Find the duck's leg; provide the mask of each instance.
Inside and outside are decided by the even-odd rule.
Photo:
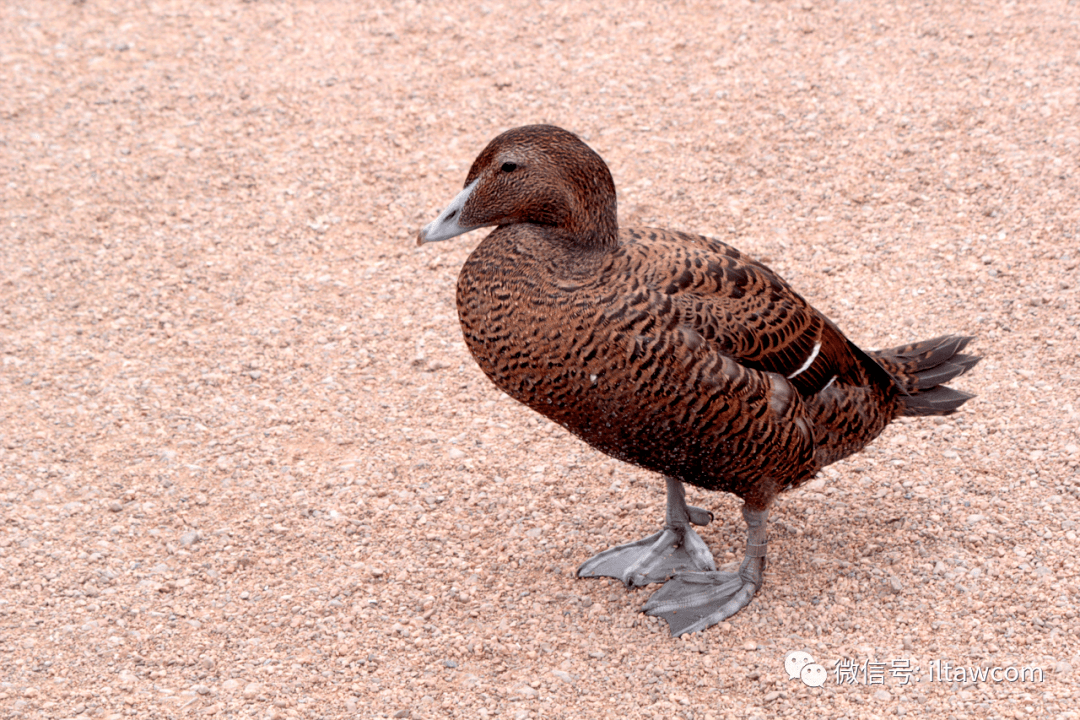
[[[748,605],[763,583],[763,574],[766,564],[767,535],[766,531],[767,509],[755,510],[743,505],[742,514],[748,526],[748,538],[745,558],[737,573],[719,572],[682,572],[672,578],[650,598],[643,608],[647,614],[662,617],[668,621],[672,636],[702,630],[726,619]]]
[[[712,520],[712,512],[685,504],[685,488],[680,481],[669,477],[667,481],[667,499],[666,522],[663,530],[644,539],[605,550],[582,564],[577,571],[578,577],[612,577],[620,580],[630,587],[665,581],[680,572],[693,571],[716,571],[711,553],[699,535],[690,527],[691,523],[703,526]]]

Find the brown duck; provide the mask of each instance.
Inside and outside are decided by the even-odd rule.
[[[438,217],[419,232],[419,243],[446,240],[479,227],[497,226],[468,257],[458,280],[457,305],[466,343],[481,368],[500,389],[610,456],[664,474],[668,484],[665,528],[650,537],[603,551],[578,568],[581,577],[611,576],[630,586],[664,582],[643,609],[668,621],[673,635],[705,629],[745,607],[764,581],[767,511],[777,494],[811,479],[821,468],[867,446],[896,416],[948,414],[972,396],[941,385],[971,368],[979,358],[961,353],[969,337],[945,336],[875,353],[861,350],[772,270],[720,241],[669,230],[618,228],[614,181],[604,161],[575,135],[555,126],[539,125],[516,128],[497,136],[474,161],[462,190]],[[690,524],[707,525],[713,515],[685,503],[684,483],[740,496],[749,533],[745,558],[737,573],[717,572],[710,552]]]

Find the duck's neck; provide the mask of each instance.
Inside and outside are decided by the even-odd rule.
[[[613,202],[610,212],[601,214],[597,213],[589,217],[577,217],[574,221],[555,229],[553,235],[565,245],[567,250],[572,254],[579,252],[591,253],[609,251],[615,249],[618,245],[618,226],[616,213]]]
[[[590,251],[599,251],[612,250],[618,246],[617,200],[613,181],[607,168],[602,165],[598,170],[589,174],[588,179],[583,182],[579,180],[576,207],[572,207],[561,225],[560,230],[565,231],[568,239],[581,250]]]

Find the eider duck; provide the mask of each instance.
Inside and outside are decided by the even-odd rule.
[[[446,240],[477,228],[496,226],[464,263],[457,285],[457,307],[467,346],[484,373],[505,393],[562,426],[604,454],[664,475],[668,487],[664,528],[652,536],[603,551],[579,567],[579,577],[613,576],[631,587],[664,582],[643,610],[666,619],[673,635],[703,630],[745,608],[764,581],[769,507],[779,493],[809,480],[823,467],[862,449],[896,416],[950,414],[972,396],[942,385],[971,368],[980,358],[962,353],[970,337],[945,336],[888,350],[865,353],[773,271],[725,243],[694,234],[650,228],[619,228],[613,179],[603,159],[574,134],[552,125],[533,125],[510,130],[493,139],[472,164],[463,189],[418,236],[418,244]],[[686,503],[683,483],[740,496],[749,536],[739,572],[717,572],[711,552],[690,525],[707,525],[713,514]]]

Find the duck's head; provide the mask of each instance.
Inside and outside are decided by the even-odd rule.
[[[542,227],[553,238],[582,249],[613,247],[617,242],[618,231],[615,187],[605,162],[575,134],[551,125],[531,125],[506,131],[490,142],[473,163],[462,190],[437,218],[419,231],[417,244],[445,240],[480,227],[530,224]]]

